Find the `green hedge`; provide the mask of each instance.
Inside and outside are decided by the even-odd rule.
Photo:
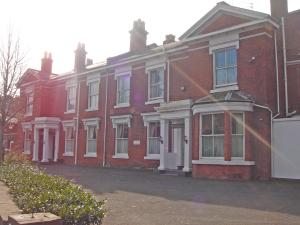
[[[81,187],[61,177],[48,175],[40,170],[34,165],[28,163],[8,162],[0,164],[0,178],[9,188],[15,202],[22,211],[24,213],[49,212],[59,216],[63,219],[65,225],[70,225],[72,224],[79,225],[101,224],[105,212],[104,205],[105,201],[96,201],[90,193],[86,193]]]

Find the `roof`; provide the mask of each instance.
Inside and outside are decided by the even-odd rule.
[[[218,3],[217,4],[217,5],[206,14],[192,26],[182,35],[178,38],[181,40],[189,37],[190,36],[203,25],[208,21],[216,14],[221,11],[224,11],[233,14],[235,14],[243,16],[254,19],[262,19],[271,18],[270,15],[260,12],[229,5],[229,4],[223,1]]]
[[[254,102],[254,99],[249,95],[245,94],[240,91],[227,91],[223,92],[219,92],[210,94],[195,101],[195,104],[207,104],[221,102]]]

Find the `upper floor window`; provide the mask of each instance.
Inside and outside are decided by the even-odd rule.
[[[27,94],[26,99],[26,114],[28,115],[32,115],[33,109],[33,92],[31,92]]]
[[[201,138],[202,146],[202,157],[223,157],[224,155],[224,113],[220,113],[216,114],[210,114],[202,115],[202,122],[201,120],[202,127],[201,132],[202,140]]]
[[[235,47],[229,47],[231,48],[225,48],[220,50],[216,50],[214,53],[215,77],[215,88],[219,87],[237,84],[237,51]]]
[[[153,99],[163,98],[164,94],[164,70],[161,66],[161,68],[157,68],[149,71],[149,77],[148,96],[149,100],[155,100]]]
[[[98,109],[98,104],[99,88],[99,81],[92,81],[94,82],[89,82],[88,85],[88,109]]]
[[[122,75],[117,77],[117,105],[129,105],[130,93],[130,74],[126,75]]]
[[[71,86],[67,87],[67,112],[74,111],[75,111],[75,107],[76,95],[76,86]]]

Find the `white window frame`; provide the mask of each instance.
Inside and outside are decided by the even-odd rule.
[[[151,67],[147,69],[148,79],[148,102],[160,100],[159,102],[163,102],[164,96],[165,86],[164,88],[165,81],[164,83],[165,75],[165,66],[163,65],[159,65],[161,66]],[[151,72],[156,70],[160,70],[162,73],[162,81],[158,83],[155,84],[155,85],[160,86],[162,82],[163,89],[162,92],[162,96],[152,97],[151,99],[151,87],[153,86],[155,86],[151,84]]]
[[[66,112],[64,113],[75,113],[76,103],[77,92],[77,88],[76,84],[69,84],[71,85],[67,85],[66,88],[66,94],[67,92],[66,99]],[[76,96],[73,96],[74,100],[74,107],[73,109],[69,109],[69,107],[68,103],[69,99],[71,99],[69,95],[70,92],[68,91],[72,88],[76,89],[75,90],[74,95]]]
[[[29,128],[25,129],[24,130],[24,146],[23,153],[26,154],[31,154],[31,150],[32,136],[32,129],[27,129]],[[27,139],[26,137],[27,137],[28,132],[31,132],[31,138]],[[29,149],[27,148],[25,147],[29,147]]]
[[[128,146],[129,142],[128,144],[129,139],[129,128],[127,123],[121,123],[117,124],[115,131],[115,156],[118,156],[120,158],[127,158],[128,156]],[[128,132],[128,137],[126,138],[124,138],[118,137],[118,131],[120,128],[120,126],[127,126]],[[127,141],[127,145],[126,148],[127,152],[126,153],[122,153],[118,152],[118,142],[121,141]]]
[[[245,113],[243,112],[237,111],[231,112],[233,114],[242,114],[242,119],[243,119],[242,123],[243,129],[243,135],[242,133],[243,139],[243,156],[241,157],[232,157],[234,156],[230,157],[234,160],[235,159],[240,159],[245,160]],[[230,120],[231,126],[231,143],[232,141],[232,137],[235,136],[242,136],[239,134],[232,134],[232,119],[233,119],[231,116],[231,122]]]
[[[69,120],[65,121],[62,121],[63,127],[65,134],[65,140],[64,151],[63,156],[72,156],[74,155],[75,147],[76,134],[76,130],[75,121],[73,120]],[[74,139],[68,139],[66,138],[67,130],[68,129],[72,127],[74,134],[75,132]],[[73,140],[73,147],[72,152],[68,152],[66,151],[67,149],[67,141],[71,141],[69,140]]]
[[[200,157],[198,158],[205,159],[211,159],[224,160],[225,153],[224,150],[225,150],[223,145],[223,157],[218,157],[210,156],[212,157],[203,156],[203,151],[202,147],[203,141],[202,137],[207,136],[205,137],[219,137],[223,136],[223,137],[225,141],[225,126],[224,129],[224,134],[214,134],[214,123],[213,116],[217,114],[223,114],[223,122],[224,124],[224,119],[225,113],[223,112],[218,112],[214,113],[204,113],[200,115],[201,119],[200,120],[200,142],[201,144],[199,145],[200,151]],[[206,115],[212,115],[212,134],[208,135],[203,135],[202,132],[203,120],[203,116],[205,116]],[[213,150],[214,148],[214,138],[213,139]]]
[[[83,123],[84,123],[84,127],[86,131],[86,149],[84,157],[97,157],[97,152],[98,148],[97,143],[98,137],[99,131],[98,133],[100,120],[99,118],[89,118],[87,119],[82,119]],[[88,139],[88,134],[90,127],[95,127],[96,129],[96,139]],[[90,140],[95,140],[96,144],[96,151],[94,152],[89,152],[89,141],[92,141]]]
[[[95,111],[99,109],[99,103],[100,87],[100,73],[98,74],[91,74],[87,76],[87,82],[86,82],[88,89],[88,103],[86,111]],[[91,84],[96,82],[98,83],[97,86],[98,90],[97,91],[97,97],[96,95],[92,95],[97,98],[96,100],[96,104],[95,106],[91,106],[90,97],[91,97],[90,93],[91,89]]]
[[[25,154],[29,154],[31,153],[30,149],[31,151],[31,143],[33,136],[32,138],[32,133],[31,134],[30,144],[29,151],[27,150],[29,149],[25,149],[26,144],[26,140],[27,141],[30,139],[26,139],[27,130],[28,131],[32,132],[32,130],[32,124],[29,122],[23,122],[22,124],[21,122],[22,128],[24,135],[23,146],[24,144],[23,153]]]
[[[116,99],[116,104],[115,108],[125,107],[129,107],[130,105],[131,86],[131,72],[126,72],[124,73],[120,73],[115,75],[115,79],[117,82]],[[125,78],[123,77],[128,77],[129,79],[129,85],[128,96],[129,94],[128,98],[128,102],[124,102],[120,103],[119,100],[119,85],[120,79]]]
[[[115,152],[112,158],[123,159],[129,159],[129,157],[128,153],[129,149],[127,145],[127,154],[123,153],[118,153],[117,150],[117,133],[118,125],[122,124],[126,124],[128,127],[128,146],[129,144],[129,134],[131,125],[131,121],[132,115],[123,115],[119,116],[112,116],[110,117],[112,121],[113,127],[115,130]]]
[[[232,66],[225,65],[225,67],[218,69],[225,69],[227,73],[227,69],[230,68],[235,68],[237,74],[237,67],[238,61],[237,52],[238,54],[236,46],[227,46],[229,47],[220,48],[222,49],[217,49],[213,51],[213,62],[214,84],[214,89],[223,88],[230,87],[228,86],[233,86],[232,88],[236,89],[236,88],[238,84],[238,73],[237,75],[236,82],[223,84],[217,85],[216,82],[217,73],[216,62],[216,53],[223,52],[224,50],[225,54],[225,62],[227,61],[226,58],[226,51],[231,49],[235,49],[236,53],[236,65]],[[227,77],[227,74],[226,75]]]
[[[34,92],[32,88],[25,90],[26,96],[26,109],[25,116],[32,116],[33,110],[34,94]]]
[[[160,114],[156,112],[151,112],[149,113],[141,113],[142,118],[143,116],[144,126],[146,127],[147,131],[147,146],[146,157],[145,155],[144,159],[155,160],[159,160],[160,158],[160,153],[158,154],[150,154],[149,151],[149,143],[150,123],[153,122],[159,122],[160,124]],[[160,149],[159,150],[160,152]]]

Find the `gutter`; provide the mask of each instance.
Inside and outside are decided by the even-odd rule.
[[[105,94],[105,104],[104,121],[104,128],[103,145],[103,155],[102,166],[105,167],[106,163],[106,145],[107,129],[107,110],[108,94],[108,82],[109,72],[107,71],[106,79]]]
[[[80,83],[81,83],[79,79],[78,80],[78,91],[77,106],[76,123],[76,134],[75,151],[74,164],[77,165],[78,157],[78,147],[79,131],[79,118],[80,102],[80,92],[81,88],[80,87]]]

